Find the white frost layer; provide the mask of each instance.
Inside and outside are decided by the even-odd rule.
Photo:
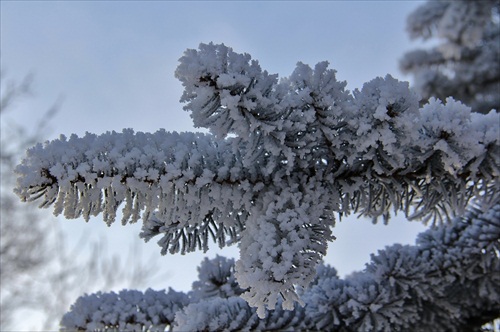
[[[389,210],[402,211],[411,217],[443,219],[449,214],[460,214],[472,197],[493,202],[499,196],[500,143],[499,114],[493,111],[485,115],[472,113],[469,108],[450,98],[444,102],[432,99],[420,109],[417,96],[406,84],[389,76],[374,79],[352,94],[345,89],[345,82],[339,82],[326,61],[312,68],[300,62],[290,77],[279,80],[265,71],[247,54],[237,54],[224,45],[202,44],[199,50],[186,51],[176,72],[185,89],[182,98],[196,125],[209,128],[214,135],[158,132],[149,134],[125,130],[121,133],[64,137],[32,148],[16,171],[19,175],[16,192],[24,200],[40,199],[43,207],[53,205],[55,214],[63,213],[67,218],[90,217],[101,213],[107,224],[114,221],[118,207],[123,206],[123,223],[144,220],[142,237],[148,240],[159,234],[162,252],[183,253],[195,250],[207,250],[210,239],[221,245],[240,242],[240,255],[236,275],[239,283],[248,290],[243,296],[264,315],[265,308],[273,308],[281,297],[286,308],[291,308],[298,299],[294,286],[307,286],[314,274],[314,267],[325,253],[334,223],[334,213],[345,214],[356,212],[373,217],[388,216]]]

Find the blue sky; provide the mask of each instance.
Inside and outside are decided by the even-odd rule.
[[[291,74],[297,61],[313,65],[320,61],[329,60],[331,68],[338,70],[337,77],[348,82],[348,89],[361,88],[363,83],[388,73],[399,79],[409,80],[398,71],[398,61],[405,52],[420,45],[410,41],[405,32],[405,18],[422,2],[410,1],[291,1],[260,2],[200,1],[181,2],[153,1],[148,2],[120,1],[1,1],[1,68],[6,77],[20,80],[30,72],[35,74],[34,96],[20,104],[9,114],[3,116],[1,121],[15,121],[31,126],[56,99],[63,98],[60,110],[50,125],[51,129],[46,138],[51,139],[63,134],[83,134],[87,131],[97,133],[125,128],[151,132],[161,128],[171,131],[194,130],[189,117],[179,102],[183,87],[174,77],[177,61],[186,48],[196,48],[200,42],[224,43],[239,52],[246,52],[259,61],[263,68],[282,77]],[[369,220],[346,220],[333,230],[338,239],[330,247],[326,260],[344,274],[363,267],[370,253],[395,242],[412,243],[417,232],[424,229],[423,225],[396,218],[389,226],[371,224]],[[112,248],[119,251],[139,233],[139,227],[114,225],[111,232],[97,217],[86,225],[82,220],[66,221],[60,216],[61,224],[70,238],[76,238],[80,232],[88,231],[97,236],[106,236]],[[195,277],[195,268],[204,255],[168,256],[159,258],[163,265],[160,269],[168,272],[168,278],[152,286],[156,288],[172,287],[178,290],[187,290]],[[145,246],[145,251],[159,256],[159,247],[152,243]],[[221,252],[230,256],[237,256],[237,247]]]
[[[349,88],[361,87],[364,82],[389,73],[401,78],[397,63],[404,51],[409,49],[409,42],[404,30],[405,16],[419,4],[411,1],[291,2],[280,1],[274,2],[150,2],[116,1],[47,2],[43,1],[23,2],[2,2],[1,66],[10,77],[20,77],[32,71],[36,78],[36,97],[29,109],[39,108],[38,103],[50,103],[62,95],[65,102],[55,125],[54,135],[115,130],[130,127],[143,131],[151,131],[163,126],[168,130],[192,130],[189,115],[182,111],[179,99],[182,89],[174,74],[178,59],[186,48],[196,48],[200,42],[222,42],[240,52],[247,52],[260,61],[262,67],[272,73],[288,77],[298,60],[312,65],[327,59],[338,72],[338,79],[347,80]]]

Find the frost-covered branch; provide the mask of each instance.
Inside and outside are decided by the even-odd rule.
[[[244,291],[237,282],[234,273],[234,267],[235,263],[234,259],[229,259],[218,255],[212,259],[205,258],[197,269],[198,271],[198,281],[193,282],[191,296],[197,299],[205,299],[215,297],[227,298],[241,295]]]
[[[61,321],[61,331],[104,331],[108,330],[125,331],[165,331],[166,328],[171,328],[176,312],[189,304],[189,298],[186,294],[169,289],[168,294],[163,291],[155,291],[148,289],[143,293],[139,291],[129,290],[120,291],[118,294],[114,292],[104,293],[99,292],[95,294],[81,296],[72,306],[70,311],[64,315]]]
[[[388,247],[372,257],[372,261],[363,272],[354,274],[344,280],[333,278],[323,278],[302,297],[306,303],[306,315],[312,315],[315,328],[337,330],[389,331],[400,330],[425,331],[432,330],[460,331],[477,329],[486,323],[500,317],[500,260],[498,256],[500,249],[500,205],[497,205],[485,213],[473,207],[464,218],[457,218],[449,225],[445,225],[423,232],[418,236],[416,246],[406,246],[396,245]]]
[[[292,324],[280,327],[289,330],[350,331],[390,331],[405,330],[420,331],[439,330],[454,331],[475,330],[487,323],[500,317],[500,260],[498,256],[500,249],[500,204],[485,212],[478,208],[471,208],[463,218],[455,218],[452,222],[424,232],[419,235],[415,246],[392,245],[374,255],[363,272],[354,273],[344,279],[339,279],[333,268],[320,266],[311,287],[301,294],[306,307],[295,306],[287,318]],[[229,327],[229,321],[236,327],[238,322],[251,322],[251,316],[241,317],[244,306],[239,311],[223,321],[215,319],[200,319],[202,323],[189,322],[194,326],[215,330]],[[227,312],[235,305],[218,300],[219,306],[217,312]],[[186,321],[186,313],[178,315],[180,322]],[[261,325],[261,329],[273,329],[268,321],[268,325]],[[204,307],[201,301],[196,308]],[[281,312],[277,317],[284,317]]]
[[[290,78],[255,92],[261,80],[250,72],[259,68],[255,60],[249,65],[249,56],[237,54],[224,45],[200,45],[200,53],[190,49],[182,59],[177,74],[185,86],[184,100],[191,100],[185,108],[192,111],[196,123],[207,126],[219,136],[238,134],[236,138],[223,140],[200,134],[158,132],[154,134],[134,133],[130,130],[98,136],[88,134],[80,139],[74,136],[68,140],[64,138],[33,148],[18,170],[20,177],[18,193],[24,200],[42,198],[42,206],[55,202],[55,213],[64,212],[68,218],[95,215],[102,212],[105,220],[112,223],[121,202],[125,203],[123,222],[139,220],[142,210],[146,221],[154,210],[161,221],[167,218],[183,227],[188,219],[197,223],[202,221],[245,219],[239,215],[250,208],[237,203],[232,209],[211,208],[220,199],[224,207],[241,199],[240,190],[258,192],[285,178],[315,177],[326,186],[336,210],[343,213],[360,212],[370,216],[384,215],[390,207],[407,211],[414,204],[420,207],[420,215],[430,214],[438,206],[446,211],[449,205],[463,208],[466,204],[454,204],[458,197],[447,197],[450,191],[462,192],[466,196],[478,191],[478,183],[485,179],[486,185],[498,176],[498,115],[493,112],[485,116],[477,115],[459,103],[449,99],[445,105],[433,99],[419,111],[417,98],[407,85],[390,77],[374,79],[352,96],[342,88],[346,85],[335,80],[335,71],[327,69],[326,63],[319,63],[314,70],[300,63]],[[241,80],[248,76],[253,89],[234,88],[235,83],[226,87],[229,76],[234,77],[237,71]],[[217,193],[216,199],[207,198],[209,207],[192,216],[193,210],[184,207],[205,206],[200,200],[212,192]],[[230,104],[219,96],[227,94],[234,101]],[[273,103],[257,102],[264,97],[265,101],[272,96]],[[228,201],[219,192],[231,192]],[[241,67],[228,71],[234,61]],[[222,70],[216,78],[209,71]],[[224,116],[226,127],[217,123]],[[244,197],[245,202],[254,201],[253,197]],[[262,74],[266,83],[271,76]],[[211,68],[214,62],[223,68]],[[465,203],[468,197],[460,198]]]
[[[297,330],[344,331],[395,331],[400,330],[423,331],[435,330],[458,331],[472,331],[499,317],[500,307],[500,208],[498,204],[486,212],[472,207],[464,218],[456,218],[449,224],[444,224],[419,234],[416,245],[393,245],[372,255],[371,261],[363,272],[354,273],[344,279],[339,279],[335,270],[331,267],[320,265],[310,287],[300,291],[305,307],[295,305],[291,311],[284,311],[278,306],[276,310],[267,312],[262,319],[258,318],[256,311],[238,296],[243,291],[234,282],[234,261],[218,257],[212,260],[205,259],[198,270],[200,280],[194,283],[188,302],[184,302],[185,297],[180,296],[182,304],[163,309],[175,316],[175,323],[169,318],[170,328],[178,331]],[[117,317],[111,314],[122,300],[116,295],[106,295],[113,300],[108,301],[103,295],[81,297],[62,321],[64,328],[93,329],[98,317]],[[142,331],[146,331],[154,323],[144,320]],[[86,319],[87,325],[76,325],[74,321],[83,321],[83,317],[94,317]],[[91,307],[81,299],[93,298]],[[140,297],[137,292],[132,292],[136,298]]]
[[[55,214],[63,213],[67,218],[88,217],[101,214],[108,224],[114,221],[119,206],[123,206],[123,224],[143,219],[142,237],[148,240],[157,235],[163,253],[188,252],[199,249],[206,251],[211,238],[221,246],[239,242],[241,259],[236,264],[236,279],[247,291],[243,296],[263,317],[266,308],[273,309],[278,302],[291,309],[299,299],[295,291],[296,286],[306,287],[333,237],[334,214],[357,213],[375,218],[382,216],[388,218],[389,210],[400,211],[413,218],[444,220],[450,215],[461,214],[472,197],[492,204],[499,199],[500,143],[499,115],[493,111],[485,115],[473,113],[469,108],[450,98],[444,102],[432,99],[420,109],[417,95],[404,83],[389,76],[372,80],[351,94],[324,61],[313,68],[299,62],[291,77],[278,81],[276,76],[261,70],[258,62],[223,45],[201,44],[199,50],[188,50],[181,59],[176,74],[185,88],[182,98],[196,125],[209,128],[214,134],[170,133],[161,130],[153,134],[135,133],[131,130],[81,137],[61,138],[30,149],[25,160],[17,167],[18,181],[17,194],[24,200],[40,200],[43,207],[53,205]]]

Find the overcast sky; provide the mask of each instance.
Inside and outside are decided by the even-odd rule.
[[[258,2],[200,1],[196,2],[128,1],[1,1],[1,69],[6,78],[21,80],[28,72],[35,75],[34,96],[20,104],[9,114],[2,117],[2,121],[16,121],[29,126],[42,116],[43,112],[57,100],[62,100],[59,112],[51,123],[47,139],[74,133],[81,135],[87,131],[96,133],[127,128],[151,132],[161,128],[171,131],[195,130],[179,102],[183,87],[173,76],[179,58],[187,48],[197,48],[200,42],[224,43],[238,52],[247,52],[271,73],[278,73],[281,77],[290,75],[298,61],[312,65],[326,59],[337,72],[338,79],[348,81],[348,89],[361,88],[363,83],[388,73],[401,80],[410,80],[398,71],[398,61],[406,51],[419,46],[405,34],[405,18],[422,2],[410,1],[294,1]],[[338,240],[331,244],[325,261],[336,267],[342,275],[362,268],[372,252],[394,242],[412,243],[417,232],[424,229],[423,225],[396,218],[389,226],[373,226],[369,220],[346,220],[333,230]],[[60,222],[69,237],[75,239],[85,230],[96,236],[104,234],[113,248],[126,248],[131,238],[137,236],[140,227],[114,225],[111,232],[98,217],[86,224],[81,220],[67,221],[60,217]],[[169,278],[155,284],[155,288],[172,287],[177,290],[188,290],[195,277],[195,268],[204,255],[161,256],[162,271],[169,271]],[[144,247],[147,252],[159,253],[159,247],[153,242]],[[221,252],[232,257],[237,256],[237,247]]]

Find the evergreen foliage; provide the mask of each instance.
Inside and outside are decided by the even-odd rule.
[[[366,82],[361,90],[348,91],[325,61],[311,67],[300,62],[288,78],[268,73],[248,54],[239,54],[223,44],[203,44],[184,53],[175,74],[185,88],[181,98],[196,127],[209,129],[209,134],[183,132],[135,133],[132,129],[95,135],[64,137],[32,147],[16,170],[18,177],[16,192],[23,201],[37,201],[69,219],[101,215],[108,225],[114,222],[122,207],[122,224],[142,222],[141,236],[146,242],[157,237],[162,254],[188,253],[197,250],[207,251],[212,241],[220,247],[237,244],[241,253],[237,262],[220,257],[202,262],[191,292],[131,291],[85,295],[78,299],[61,321],[62,330],[206,331],[221,330],[419,331],[475,331],[500,316],[500,114],[500,2],[496,0],[477,1],[430,1],[418,8],[407,20],[411,38],[440,38],[442,42],[431,49],[406,53],[400,68],[415,75],[416,92],[389,75]],[[333,234],[336,218],[354,213],[386,222],[397,211],[409,218],[431,222],[433,227],[418,236],[415,246],[392,245],[374,254],[365,269],[341,280],[334,269],[321,263]]]
[[[426,50],[422,49],[413,51],[406,54],[401,61],[400,65],[402,70],[414,75],[415,87],[425,100],[434,97],[442,99],[452,96],[470,106],[477,112],[487,113],[492,109],[500,110],[500,0],[482,0],[480,1],[429,1],[419,7],[407,19],[407,29],[411,38],[420,38],[424,40],[437,40],[436,45]]]
[[[137,331],[203,331],[291,330],[334,331],[479,331],[481,326],[498,317],[500,310],[500,204],[483,213],[478,207],[471,207],[464,218],[456,218],[451,222],[426,231],[419,235],[414,246],[392,245],[372,255],[371,261],[362,272],[357,272],[343,279],[339,278],[334,268],[322,265],[318,266],[315,278],[309,287],[300,291],[305,307],[295,305],[292,311],[284,311],[279,307],[273,311],[267,311],[264,318],[259,319],[256,310],[239,297],[242,291],[234,281],[234,261],[220,257],[211,260],[205,259],[199,269],[199,281],[193,282],[193,290],[187,294],[182,293],[147,290],[144,294],[134,290],[124,290],[118,294],[112,293],[88,295],[79,298],[62,320],[63,330],[71,331],[80,330],[101,331],[114,329]]]
[[[207,250],[210,238],[220,246],[238,243],[241,257],[235,264],[234,278],[245,292],[240,295],[264,319],[267,310],[292,310],[307,303],[297,293],[297,288],[307,289],[333,237],[334,217],[353,213],[388,220],[390,211],[401,211],[409,217],[442,222],[453,216],[462,215],[472,197],[485,210],[499,202],[500,139],[499,116],[495,111],[484,114],[473,113],[470,108],[450,98],[443,102],[434,98],[420,108],[416,94],[404,83],[389,76],[374,79],[352,93],[345,89],[346,82],[339,82],[325,61],[312,68],[299,62],[291,77],[280,79],[264,71],[248,54],[238,54],[225,45],[201,44],[198,50],[186,50],[175,73],[184,86],[183,101],[195,124],[209,129],[211,134],[157,132],[152,134],[125,130],[121,133],[64,137],[32,147],[16,170],[19,175],[16,192],[25,201],[39,200],[42,207],[54,206],[55,214],[64,213],[66,219],[101,215],[108,224],[114,222],[119,206],[123,206],[122,223],[144,221],[141,235],[146,241],[158,235],[162,253],[184,253],[196,250]],[[363,281],[348,287],[349,303],[354,303],[357,294],[360,302],[377,300],[369,310],[356,306],[352,320],[375,308],[387,306],[385,289],[379,290],[377,281],[363,275]],[[394,310],[386,314],[384,328],[398,315],[399,305],[393,302]],[[231,300],[229,312],[241,310],[242,300]],[[362,328],[381,328],[373,321],[363,321]],[[227,312],[212,305],[213,315],[228,316]],[[390,263],[397,259],[397,249],[383,260]],[[398,303],[405,303],[405,295],[401,295]],[[421,260],[410,255],[409,260]]]

